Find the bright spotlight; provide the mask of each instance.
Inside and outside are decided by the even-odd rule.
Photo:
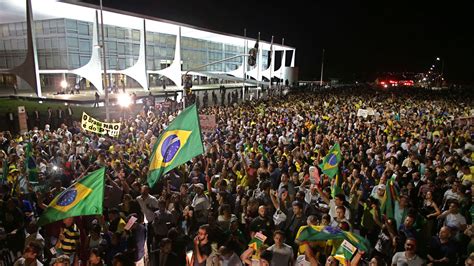
[[[129,95],[125,94],[121,94],[119,95],[117,100],[119,105],[122,107],[126,108],[127,107],[131,104],[131,99]]]
[[[60,85],[63,89],[67,88],[68,84],[66,80],[62,80],[60,83]]]
[[[438,57],[435,59],[438,61],[440,61],[440,58]]]

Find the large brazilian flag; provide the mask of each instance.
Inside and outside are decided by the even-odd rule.
[[[154,145],[153,151],[151,156],[148,177],[148,183],[152,188],[161,177],[161,176],[178,166],[190,160],[194,157],[205,152],[202,142],[200,125],[196,105],[193,104],[181,112],[169,125],[160,136]]]
[[[302,242],[325,241],[335,239],[346,240],[352,244],[360,250],[368,252],[370,247],[370,243],[368,240],[357,234],[349,231],[344,231],[337,227],[325,226],[316,226],[311,225],[307,226],[302,226],[299,230],[295,239]]]
[[[54,198],[43,213],[38,222],[39,226],[47,224],[67,218],[72,217],[86,215],[98,215],[103,213],[104,181],[105,168],[100,169],[95,171],[82,178]]]

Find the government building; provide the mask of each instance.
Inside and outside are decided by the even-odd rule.
[[[72,87],[97,90],[101,95],[104,91],[104,75],[107,87],[140,88],[147,90],[154,87],[175,86],[181,89],[183,74],[189,72],[194,84],[241,82],[245,79],[246,83],[268,86],[271,79],[275,83],[292,83],[298,80],[298,69],[295,65],[295,48],[284,45],[276,41],[260,40],[258,46],[257,63],[254,67],[249,65],[245,56],[251,48],[255,47],[257,40],[208,30],[196,27],[108,8],[104,9],[102,18],[99,7],[83,3],[49,0],[0,0],[0,91],[5,94],[28,91],[40,97],[46,92],[53,92]],[[223,62],[210,64],[217,61]]]

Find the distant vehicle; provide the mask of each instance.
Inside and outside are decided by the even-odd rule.
[[[400,76],[396,75],[388,75],[377,78],[375,84],[376,82],[377,87],[383,88],[398,87],[412,87],[415,85],[414,80],[413,80],[401,75]]]
[[[414,86],[414,81],[412,80],[400,80],[399,82],[399,86],[407,86],[411,87]]]

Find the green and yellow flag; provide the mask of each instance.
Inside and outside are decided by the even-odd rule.
[[[342,187],[343,179],[339,171],[337,171],[334,182],[331,187],[331,195],[333,198],[338,194],[343,193]]]
[[[295,240],[302,242],[310,242],[331,240],[338,239],[343,240],[345,239],[357,248],[365,252],[368,252],[370,248],[370,242],[366,239],[359,235],[355,233],[347,231],[344,231],[337,227],[325,226],[315,226],[312,225],[303,227],[298,233]]]
[[[194,157],[203,153],[204,149],[202,142],[200,125],[196,105],[193,104],[181,112],[169,125],[160,136],[154,146],[150,161],[148,177],[148,183],[152,188],[158,180],[166,173],[180,165],[190,160]]]
[[[53,199],[41,216],[38,222],[40,226],[71,217],[86,215],[95,215],[102,214],[103,210],[104,190],[104,180],[105,168],[97,170],[82,178],[68,188]]]
[[[385,188],[385,193],[381,201],[381,207],[380,207],[382,214],[386,216],[386,218],[394,219],[395,215],[394,216],[394,211],[395,201],[399,201],[399,193],[397,188],[394,183],[394,180],[391,178],[387,180]]]
[[[31,182],[37,182],[38,180],[38,170],[36,164],[35,159],[33,156],[32,149],[32,145],[30,141],[27,145],[25,155],[25,166],[28,176],[28,180]]]
[[[339,143],[335,143],[328,153],[323,159],[323,161],[319,166],[324,174],[328,175],[331,179],[332,178],[337,174],[338,170],[338,165],[341,160],[341,153]]]

